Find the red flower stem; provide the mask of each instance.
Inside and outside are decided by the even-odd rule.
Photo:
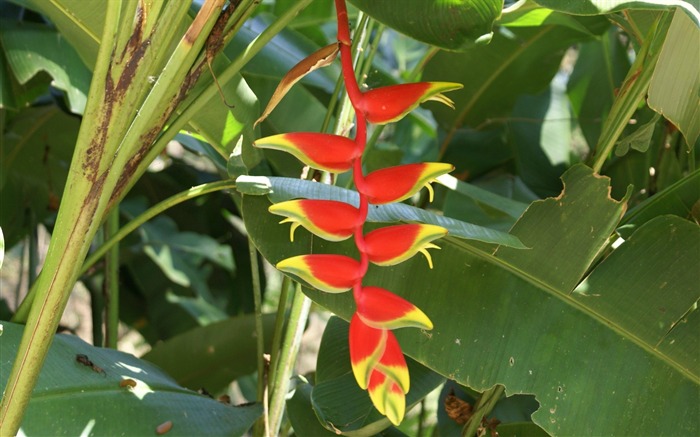
[[[367,271],[369,263],[363,231],[363,225],[366,220],[368,209],[368,199],[365,193],[367,188],[362,168],[362,162],[361,157],[366,145],[367,135],[367,123],[364,113],[357,110],[363,95],[359,87],[355,74],[352,58],[350,33],[347,10],[345,0],[335,0],[338,26],[338,40],[340,44],[340,51],[343,76],[347,93],[354,110],[356,118],[356,124],[355,143],[360,152],[353,163],[353,179],[359,194],[360,203],[359,208],[359,220],[354,233],[355,244],[360,254],[360,279],[353,285],[353,296],[358,299],[362,290],[362,279]]]
[[[340,44],[340,48],[342,71],[346,89],[349,97],[354,108],[357,108],[362,95],[356,79],[352,63],[351,44],[348,16],[345,0],[335,0],[337,14],[338,28],[337,36]],[[358,125],[360,124],[358,119]]]

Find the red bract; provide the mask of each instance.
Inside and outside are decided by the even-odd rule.
[[[398,425],[402,420],[405,413],[405,394],[394,380],[386,375],[379,371],[374,371],[371,376],[368,388],[370,397],[375,407],[380,413],[385,415],[394,425]]]
[[[343,202],[324,200],[298,199],[278,203],[269,207],[269,212],[288,217],[279,223],[292,223],[290,230],[290,240],[293,241],[294,231],[300,225],[319,237],[329,241],[341,241],[350,237],[357,226],[362,224],[363,220],[360,216],[360,211],[356,208]]]
[[[439,226],[424,224],[404,224],[377,229],[365,235],[365,242],[366,252],[370,261],[378,265],[394,265],[409,259],[418,252],[423,253],[428,260],[428,264],[432,269],[432,260],[427,250],[428,248],[439,249],[432,241],[447,235],[447,230]]]
[[[429,191],[431,201],[433,196],[432,188],[429,184],[436,178],[455,169],[451,164],[441,163],[414,163],[381,169],[373,172],[366,176],[364,183],[363,192],[368,198],[370,204],[382,204],[398,202],[410,197],[425,186]]]
[[[353,259],[342,255],[322,254],[313,254],[292,257],[279,262],[276,266],[279,270],[296,275],[314,287],[326,292],[335,293],[343,292],[349,290],[361,278],[360,263]]]
[[[356,297],[357,313],[364,323],[371,327],[379,329],[394,329],[406,327],[416,327],[426,329],[432,329],[433,325],[429,318],[419,309],[413,304],[397,295],[392,293],[385,289],[378,287],[368,286],[362,288],[362,292]]]
[[[415,108],[421,103],[430,100],[438,101],[454,108],[454,102],[441,93],[463,88],[462,84],[445,82],[420,82],[388,86],[374,89],[363,93],[356,109],[363,112],[368,122],[376,124],[384,124],[398,121]]]
[[[342,136],[317,133],[301,133],[282,134],[266,137],[255,141],[255,147],[286,151],[293,155],[306,164],[312,167],[334,173],[345,172],[352,167],[353,160],[361,154],[354,141]]]
[[[363,389],[367,389],[370,375],[384,353],[387,338],[389,333],[393,336],[389,331],[382,329],[377,329],[367,326],[356,313],[350,321],[349,336],[349,348],[351,363],[354,375],[359,386]]]

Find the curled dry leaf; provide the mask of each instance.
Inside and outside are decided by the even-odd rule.
[[[287,72],[278,85],[261,116],[256,120],[254,125],[261,123],[274,109],[288,92],[292,86],[308,74],[320,68],[330,65],[335,59],[339,50],[339,46],[337,42],[321,48],[299,62]]]

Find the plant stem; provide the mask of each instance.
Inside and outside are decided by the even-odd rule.
[[[256,344],[257,372],[257,401],[261,403],[264,399],[265,381],[266,378],[264,352],[264,336],[262,316],[262,293],[260,279],[260,274],[258,262],[258,255],[257,250],[250,237],[248,241],[252,280],[254,303],[255,316]]]
[[[603,125],[601,134],[595,149],[595,154],[592,167],[596,173],[600,173],[604,164],[615,145],[617,140],[637,108],[638,104],[647,92],[664,41],[672,20],[673,14],[668,12],[663,12],[652,27],[626,77]]]
[[[229,180],[203,184],[174,195],[160,202],[138,216],[124,226],[87,258],[83,264],[80,275],[86,274],[91,267],[111,248],[133,231],[154,217],[170,208],[183,202],[211,192],[235,188],[235,181]],[[33,287],[23,301],[12,319],[13,322],[20,323],[26,322],[27,317],[36,293],[36,287]]]
[[[270,425],[269,432],[271,436],[277,435],[280,428],[287,394],[290,382],[291,373],[293,369],[301,342],[302,335],[304,331],[309,314],[311,305],[311,301],[301,290],[301,286],[297,283],[290,312],[288,326],[280,353],[280,357],[278,365],[275,371],[276,376],[274,382],[269,410],[269,421]]]
[[[108,251],[105,257],[104,290],[105,313],[106,311],[105,326],[105,345],[110,348],[117,349],[119,318],[119,245],[117,241]],[[118,232],[119,228],[119,209],[117,204],[108,214],[104,226],[105,240],[109,241],[112,236]]]
[[[292,284],[291,280],[288,276],[284,275],[283,278],[280,295],[278,302],[278,306],[275,323],[275,329],[273,335],[271,350],[270,365],[268,380],[271,381],[276,381],[276,369],[279,358],[280,351],[283,335],[286,317],[287,305],[289,297],[289,289]]]
[[[476,436],[477,431],[481,424],[484,417],[490,413],[500,399],[505,390],[505,386],[497,384],[490,389],[485,391],[475,406],[473,414],[465,425],[462,431],[462,437],[471,437]]]

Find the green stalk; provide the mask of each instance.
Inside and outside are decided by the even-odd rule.
[[[473,414],[465,425],[462,431],[462,437],[473,437],[477,435],[477,431],[481,424],[483,418],[491,412],[501,397],[505,390],[505,386],[501,385],[496,385],[490,389],[485,391],[475,406]]]
[[[91,267],[115,245],[129,234],[154,217],[167,210],[183,202],[205,194],[222,190],[235,188],[235,181],[227,180],[210,183],[207,183],[194,187],[172,196],[158,203],[147,210],[122,227],[94,252],[86,259],[80,272],[80,276],[86,274]],[[19,323],[25,323],[36,293],[36,287],[33,287],[18,309],[11,321]]]
[[[277,435],[280,428],[285,404],[286,395],[288,391],[292,372],[300,346],[301,340],[309,314],[311,305],[311,301],[301,290],[301,286],[297,283],[290,313],[288,326],[280,354],[280,359],[275,372],[276,377],[273,383],[271,399],[269,409],[269,422],[270,426],[268,435]]]
[[[258,255],[257,250],[250,237],[248,241],[252,280],[254,302],[255,318],[256,342],[257,380],[257,402],[263,402],[264,398],[265,383],[264,336],[262,305],[262,293],[260,279],[260,272],[258,262]],[[261,429],[261,422],[264,418],[261,418],[256,425],[256,429]]]
[[[57,219],[56,225],[43,270],[37,281],[39,305],[33,305],[0,405],[0,436],[15,435],[20,427],[22,419],[70,292],[78,276],[78,267],[74,261],[82,259],[87,251],[94,232],[83,232],[96,226],[91,224],[95,211],[81,208],[85,199],[89,199],[93,187],[84,178],[80,151],[88,148],[92,136],[99,127],[100,118],[95,113],[100,110],[110,61],[110,53],[116,39],[116,26],[119,20],[120,2],[110,1],[107,6],[102,42],[99,51],[84,117],[81,127],[75,153],[76,157],[72,162],[67,187]]]
[[[667,33],[672,20],[673,14],[665,11],[652,27],[626,77],[603,125],[602,132],[595,150],[595,155],[592,166],[593,170],[598,174],[602,169],[603,165],[612,152],[617,140],[637,108],[639,103],[646,94]]]
[[[270,368],[268,378],[269,381],[275,381],[277,377],[275,373],[279,356],[285,322],[286,317],[285,317],[289,295],[289,290],[292,280],[284,274],[281,286],[281,290],[278,302],[278,307],[275,322],[275,329],[273,335],[270,358]]]
[[[117,349],[119,318],[119,245],[117,241],[107,252],[105,257],[104,290],[106,316],[105,325],[105,345],[110,348]],[[119,228],[119,209],[117,205],[108,214],[104,226],[105,240],[109,241],[112,236],[118,232]]]

